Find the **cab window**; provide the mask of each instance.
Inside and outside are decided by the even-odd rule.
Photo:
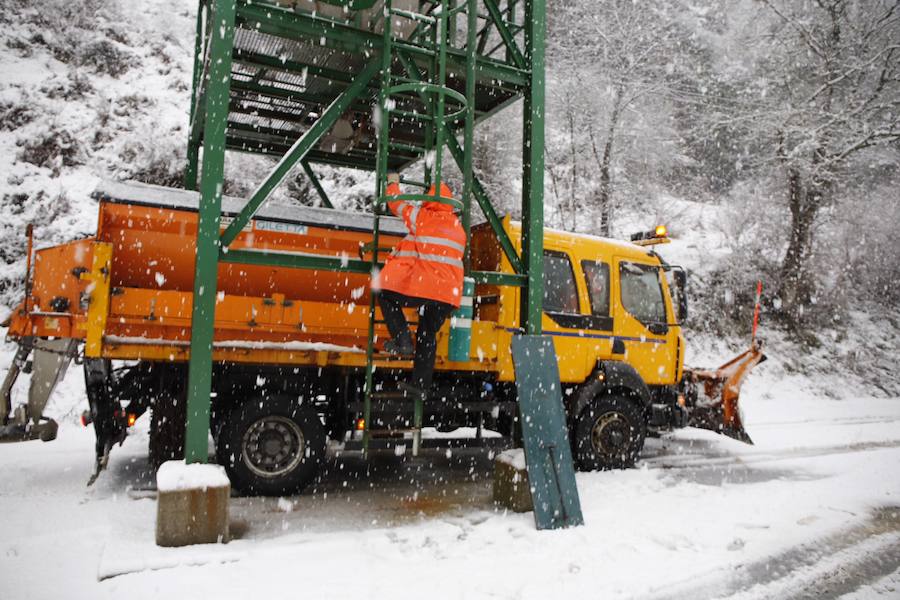
[[[594,316],[609,316],[610,312],[610,288],[609,267],[606,263],[593,261],[582,261],[582,265],[589,294],[591,307],[591,314]]]
[[[578,293],[572,265],[567,255],[563,253],[549,251],[544,253],[544,283],[543,306],[544,311],[549,312],[575,314],[579,313]]]
[[[624,308],[632,315],[643,323],[666,323],[666,314],[658,268],[652,265],[627,262],[620,262],[620,273],[621,300]]]

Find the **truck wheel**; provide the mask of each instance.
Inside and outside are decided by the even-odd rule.
[[[257,495],[282,495],[300,492],[316,476],[325,457],[326,433],[318,415],[312,407],[298,405],[293,398],[279,397],[247,401],[235,407],[223,421],[217,443],[217,461],[225,467],[235,489],[243,493]]]
[[[621,396],[602,396],[594,400],[581,412],[575,425],[575,456],[580,470],[598,470],[621,469],[632,467],[640,454],[646,434],[646,424],[641,411],[637,404]]]
[[[186,399],[183,394],[175,396],[161,395],[155,399],[151,407],[151,421],[149,439],[149,461],[154,471],[165,462],[171,460],[179,460],[184,458],[186,407]]]

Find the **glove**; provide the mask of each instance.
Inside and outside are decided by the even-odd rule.
[[[387,180],[388,184],[397,183],[398,185],[400,181],[400,177],[399,173],[393,172],[387,174]]]

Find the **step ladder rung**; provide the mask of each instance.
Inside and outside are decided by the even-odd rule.
[[[413,397],[401,390],[397,390],[395,391],[387,391],[371,392],[370,397],[374,400],[408,400],[412,401]]]
[[[407,427],[408,428],[386,429],[372,429],[368,430],[369,436],[397,436],[408,433],[414,434],[417,433],[421,433],[421,428]]]
[[[373,360],[381,361],[386,362],[411,362],[415,359],[413,355],[398,355],[384,352],[376,351],[373,355]]]

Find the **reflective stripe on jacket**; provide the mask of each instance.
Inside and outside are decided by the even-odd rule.
[[[465,233],[451,206],[436,202],[413,202],[397,201],[388,203],[389,208],[398,217],[402,218],[409,233],[393,250],[380,274],[380,287],[412,297],[432,299],[458,307],[460,303],[464,271],[463,259],[466,242]],[[386,188],[387,195],[400,195],[399,184],[393,183]],[[442,183],[441,188],[442,197],[452,197],[449,189]],[[429,194],[434,194],[433,186]]]

